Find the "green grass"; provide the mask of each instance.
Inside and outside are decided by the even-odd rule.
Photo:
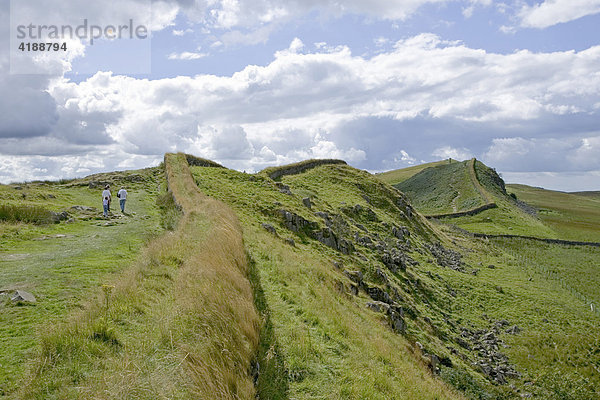
[[[508,185],[508,191],[513,193],[521,200],[537,208],[539,219],[547,226],[557,233],[557,237],[568,240],[600,242],[600,207],[600,197],[594,194],[595,192],[575,194],[554,191],[522,185]]]
[[[492,170],[475,163],[480,188],[472,184],[478,196],[494,198],[500,207],[473,217],[429,222],[411,209],[403,195],[374,176],[342,164],[322,166],[272,181],[264,172],[252,175],[220,168],[192,167],[193,181],[183,155],[167,155],[171,193],[165,194],[161,170],[145,170],[149,178],[134,185],[128,209],[135,212],[106,226],[100,212],[71,211],[74,222],[48,225],[0,223],[0,288],[31,290],[38,298],[38,304],[19,306],[0,301],[1,391],[10,398],[44,399],[61,398],[152,399],[156,398],[367,399],[516,399],[526,392],[542,399],[595,399],[600,395],[600,313],[589,305],[598,303],[600,249],[546,244],[522,239],[475,239],[452,228],[445,221],[475,230],[508,233],[526,232],[553,237],[557,232],[517,208],[513,199],[504,192]],[[0,186],[3,203],[43,208],[57,212],[75,205],[97,206],[99,191],[77,181]],[[521,328],[516,336],[501,330],[499,349],[522,376],[504,385],[492,384],[472,363],[481,358],[477,350],[466,350],[456,341],[463,328],[486,329],[501,319]],[[354,296],[346,271],[361,271],[367,284],[389,294],[403,308],[407,331],[401,334],[391,331],[387,317],[366,307],[372,300],[363,288]],[[463,272],[439,266],[427,246],[436,241],[463,255]],[[354,251],[346,255],[315,240],[314,231],[327,227],[354,244]],[[379,248],[395,248],[414,260],[404,270],[385,267]],[[279,211],[284,209],[314,223],[295,233],[286,227]],[[441,368],[439,376],[428,371],[428,352],[452,364]],[[392,226],[408,228],[411,237],[399,241],[392,233]],[[92,177],[95,181],[126,179],[132,172]],[[359,244],[354,235],[371,237],[373,247]],[[261,226],[265,222],[277,230],[276,236]],[[305,197],[311,198],[311,209],[302,203]],[[149,242],[147,236],[167,231]],[[320,217],[316,212],[329,214],[329,222]],[[582,205],[576,215],[589,212]]]
[[[26,371],[27,361],[40,343],[40,335],[72,312],[80,308],[90,296],[95,296],[101,284],[109,280],[111,275],[125,269],[136,256],[148,237],[160,231],[158,224],[158,212],[153,203],[158,177],[153,169],[140,172],[148,176],[148,184],[137,184],[130,188],[130,197],[127,204],[129,215],[112,221],[114,225],[105,227],[99,210],[90,216],[77,213],[69,208],[75,205],[99,207],[100,192],[81,186],[67,186],[58,183],[20,184],[21,190],[16,190],[12,186],[0,186],[0,198],[3,203],[23,202],[25,207],[42,207],[57,211],[69,209],[75,219],[72,223],[53,224],[44,226],[21,223],[0,223],[0,288],[9,290],[20,289],[33,293],[38,302],[33,305],[16,306],[6,299],[0,303],[0,335],[3,345],[0,351],[0,392],[5,394],[13,392]]]
[[[434,167],[439,165],[443,165],[453,163],[458,161],[451,159],[417,165],[401,169],[394,170],[376,174],[377,178],[390,185],[395,185],[405,181],[423,170],[430,167]]]
[[[25,382],[16,394],[17,398],[38,399],[63,398],[127,399],[186,398],[211,399],[254,399],[254,389],[251,373],[251,360],[256,355],[259,323],[254,307],[251,287],[245,276],[246,256],[238,223],[231,211],[222,204],[199,193],[189,174],[185,156],[168,154],[166,167],[172,196],[160,196],[161,212],[171,219],[177,216],[179,220],[175,229],[148,242],[135,260],[102,287],[103,293],[88,300],[79,312],[74,312],[62,323],[44,333]]]
[[[197,183],[202,191],[227,203],[237,212],[244,229],[244,241],[255,264],[256,278],[265,296],[260,308],[264,320],[268,319],[272,327],[268,331],[266,342],[270,351],[264,351],[259,363],[272,371],[275,364],[284,369],[285,376],[276,375],[275,380],[280,383],[275,387],[259,379],[258,393],[267,398],[294,398],[363,399],[462,398],[459,394],[451,390],[426,371],[410,340],[391,331],[381,316],[367,309],[365,295],[355,298],[350,295],[348,279],[332,265],[334,261],[342,262],[345,268],[363,270],[366,276],[372,277],[378,261],[372,252],[363,253],[367,259],[363,260],[357,255],[345,256],[301,233],[295,234],[282,227],[276,210],[285,209],[312,221],[319,221],[314,212],[342,213],[356,205],[377,210],[376,219],[366,213],[353,214],[352,219],[373,231],[381,231],[382,222],[405,224],[416,234],[410,239],[417,243],[433,233],[423,226],[420,218],[409,220],[401,215],[393,201],[399,194],[375,179],[369,174],[341,165],[314,168],[301,174],[282,177],[281,181],[292,188],[294,196],[281,193],[272,181],[262,174],[252,175],[215,168],[191,168]],[[261,223],[269,223],[276,227],[279,236],[273,236],[261,227]],[[311,196],[313,206],[310,210],[302,204],[301,198]],[[295,240],[295,248],[284,241],[289,238]],[[419,332],[413,324],[410,331]],[[340,284],[345,288],[341,293]]]

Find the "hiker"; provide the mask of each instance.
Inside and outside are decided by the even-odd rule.
[[[124,187],[120,187],[122,188],[118,191],[117,196],[118,197],[120,202],[120,207],[123,214],[124,212],[127,195],[127,192],[125,188]]]
[[[111,194],[110,190],[109,189],[109,185],[106,185],[104,190],[102,193],[103,205],[104,217],[107,217],[110,210]]]

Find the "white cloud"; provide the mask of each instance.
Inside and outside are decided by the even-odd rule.
[[[449,146],[446,146],[435,149],[431,155],[439,159],[446,159],[451,158],[456,160],[460,160],[460,161],[472,158],[474,156],[469,149],[463,148],[453,148]]]
[[[184,29],[180,30],[174,29],[172,30],[172,34],[175,36],[183,36],[189,33],[193,33],[194,31],[191,29],[190,28],[183,30]]]
[[[171,60],[195,60],[203,58],[207,56],[208,55],[207,53],[193,52],[182,52],[180,53],[172,53],[168,55],[168,59]]]
[[[521,26],[542,29],[558,24],[575,20],[588,15],[596,14],[600,12],[600,0],[546,0],[541,3],[537,3],[531,6],[527,5],[523,6],[519,14],[521,22]]]
[[[150,80],[121,76],[101,72],[81,83],[57,80],[45,95],[54,116],[38,126],[36,136],[52,138],[48,146],[33,146],[28,154],[49,157],[54,152],[62,158],[101,153],[107,149],[119,149],[115,153],[144,158],[158,157],[166,151],[191,151],[242,169],[256,169],[266,165],[317,157],[344,158],[364,168],[376,169],[399,161],[405,163],[430,157],[463,159],[484,153],[492,165],[535,170],[596,168],[593,160],[597,142],[580,140],[598,136],[585,133],[598,126],[598,104],[600,100],[600,76],[596,73],[600,59],[600,46],[577,52],[534,53],[525,51],[504,55],[469,48],[459,42],[447,42],[434,35],[423,34],[397,42],[391,49],[370,58],[353,55],[347,47],[317,49],[310,52],[297,38],[266,66],[248,66],[229,77],[206,75]],[[567,131],[579,137],[570,148],[580,148],[579,152],[566,153],[554,142],[550,158],[528,157],[543,146],[544,140],[531,141],[537,136],[554,134],[558,140]],[[3,149],[10,147],[10,154],[18,156],[20,135],[10,143],[0,140]],[[568,153],[587,161],[569,162]],[[49,83],[40,80],[37,91]],[[536,159],[534,165],[522,160]]]

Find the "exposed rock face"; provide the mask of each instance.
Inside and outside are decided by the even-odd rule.
[[[279,213],[283,217],[284,221],[284,225],[290,230],[297,233],[306,228],[311,230],[315,230],[319,228],[318,224],[315,222],[309,221],[298,215],[294,213],[284,210],[280,210]]]
[[[354,247],[352,243],[343,238],[339,237],[330,227],[326,227],[316,232],[311,236],[315,239],[328,246],[339,251],[343,254],[350,254],[354,251]]]
[[[304,205],[305,206],[310,209],[312,206],[312,204],[310,198],[303,198],[302,201]]]
[[[331,226],[335,225],[336,220],[331,220],[327,214],[327,218],[326,223],[327,227],[321,229],[318,223],[313,221],[309,221],[302,217],[294,213],[284,210],[280,210],[279,213],[283,217],[285,227],[297,233],[301,231],[305,232],[310,237],[344,254],[350,254],[354,251],[354,247],[352,243],[337,234],[331,227]],[[342,223],[339,221],[338,225]]]

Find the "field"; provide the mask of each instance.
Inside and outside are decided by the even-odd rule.
[[[574,194],[554,191],[531,187],[524,185],[507,185],[508,190],[513,193],[520,199],[538,209],[538,217],[543,223],[557,233],[558,238],[570,240],[600,242],[600,201],[600,197],[597,192],[585,192]]]
[[[514,399],[529,397],[552,400],[593,399],[600,397],[600,296],[598,291],[600,248],[552,244],[516,238],[477,239],[457,227],[478,231],[532,234],[542,237],[598,237],[598,225],[585,226],[585,218],[594,218],[596,197],[510,186],[507,194],[494,171],[477,162],[446,164],[441,181],[453,182],[467,197],[496,202],[499,207],[468,217],[428,220],[415,209],[405,195],[370,174],[339,163],[309,161],[253,174],[233,171],[194,157],[168,154],[164,168],[105,174],[69,182],[44,182],[1,186],[0,276],[1,302],[0,397],[20,399],[82,398],[113,399],[195,398],[210,399]],[[127,214],[114,211],[110,219],[102,218],[97,199],[104,180],[130,189]],[[522,201],[530,197],[537,208],[556,211],[555,220],[532,216],[510,193]],[[35,294],[37,303],[14,302],[9,299],[17,288]],[[560,218],[571,222],[559,229]],[[422,175],[443,168],[424,169]],[[567,207],[576,198],[577,207]]]
[[[126,205],[127,215],[113,209],[114,217],[106,221],[102,217],[100,197],[101,189],[90,189],[87,184],[34,183],[0,186],[0,198],[3,204],[9,204],[40,208],[57,212],[67,210],[70,215],[67,220],[54,224],[33,224],[9,222],[0,222],[0,287],[3,291],[0,318],[0,335],[3,345],[0,351],[0,392],[5,394],[13,391],[27,369],[27,360],[40,343],[40,336],[70,313],[80,308],[82,304],[99,293],[101,285],[110,281],[112,276],[126,268],[149,238],[161,231],[157,208],[154,201],[160,180],[156,170],[144,170],[131,173],[143,178],[144,182],[135,184],[121,180],[122,176],[118,174],[104,177],[127,185],[130,195]],[[38,301],[33,305],[13,305],[7,297],[16,289],[32,292]],[[74,210],[72,206],[95,207],[95,210]]]

